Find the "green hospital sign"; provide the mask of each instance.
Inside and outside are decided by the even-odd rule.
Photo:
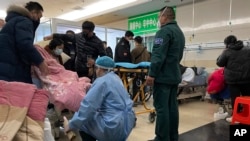
[[[156,33],[158,30],[157,24],[158,20],[158,13],[160,12],[152,12],[150,13],[144,14],[133,17],[130,17],[128,20],[128,29],[132,31],[136,35],[140,35],[152,33]],[[175,16],[176,14],[176,7],[172,7],[174,8]]]
[[[158,12],[153,12],[155,13],[151,13],[138,16],[129,18],[128,21],[128,27],[130,31],[131,29],[131,31],[135,33],[133,34],[139,35],[151,33],[155,33],[158,29],[157,27],[158,17]]]

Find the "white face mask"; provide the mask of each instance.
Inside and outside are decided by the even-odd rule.
[[[157,25],[157,29],[160,29],[161,28],[161,24],[159,20],[158,19]]]
[[[62,55],[60,54],[64,51],[61,49],[56,48],[58,49],[53,50],[56,56],[57,55]]]

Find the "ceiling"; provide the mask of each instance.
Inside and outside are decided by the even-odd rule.
[[[198,2],[203,1],[205,0],[137,0],[137,1],[131,4],[123,6],[118,9],[113,9],[96,14],[94,16],[90,16],[86,19],[82,18],[83,19],[78,19],[78,21],[87,20],[87,19],[93,21],[95,24],[100,25],[125,19],[129,17],[138,15],[158,10],[164,6],[180,6],[193,3],[193,1]],[[58,16],[71,11],[74,10],[80,9],[91,4],[95,3],[99,1],[106,1],[104,0],[32,0],[38,2],[43,6],[44,10],[43,16],[46,18],[54,18]],[[12,4],[21,5],[22,5],[31,0],[0,0],[1,4],[0,6],[0,10],[2,10],[6,11],[7,7]]]

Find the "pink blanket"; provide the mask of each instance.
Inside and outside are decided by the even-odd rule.
[[[67,70],[48,54],[46,50],[45,50],[41,47],[37,45],[34,45],[41,54],[45,60],[48,65],[50,73],[50,74],[46,76],[42,76],[38,68],[35,67],[35,71],[38,76],[44,84],[43,87],[50,92],[50,95],[49,95],[51,103],[53,103],[57,108],[61,110],[66,108],[73,111],[77,111],[79,108],[82,100],[86,94],[87,90],[91,87],[90,79],[86,77],[78,78],[78,76],[75,72],[69,71]]]
[[[8,140],[22,140],[21,137],[29,138],[30,140],[43,139],[43,125],[44,119],[46,115],[46,110],[48,102],[48,95],[47,91],[43,90],[37,90],[34,85],[18,82],[8,82],[0,80],[0,127],[2,128],[0,131],[0,135],[3,136]],[[26,130],[30,128],[32,130]],[[29,120],[29,122],[26,121]]]

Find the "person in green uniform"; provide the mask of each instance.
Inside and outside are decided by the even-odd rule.
[[[159,13],[159,18],[160,28],[155,36],[151,59],[151,64],[149,70],[149,74],[146,80],[147,85],[153,86],[153,93],[154,105],[156,112],[157,117],[156,118],[155,137],[152,141],[178,141],[178,136],[179,116],[177,98],[177,91],[178,85],[181,81],[181,73],[179,65],[182,58],[185,44],[185,39],[184,35],[182,31],[175,20],[175,15],[174,11],[172,7],[163,7]]]

